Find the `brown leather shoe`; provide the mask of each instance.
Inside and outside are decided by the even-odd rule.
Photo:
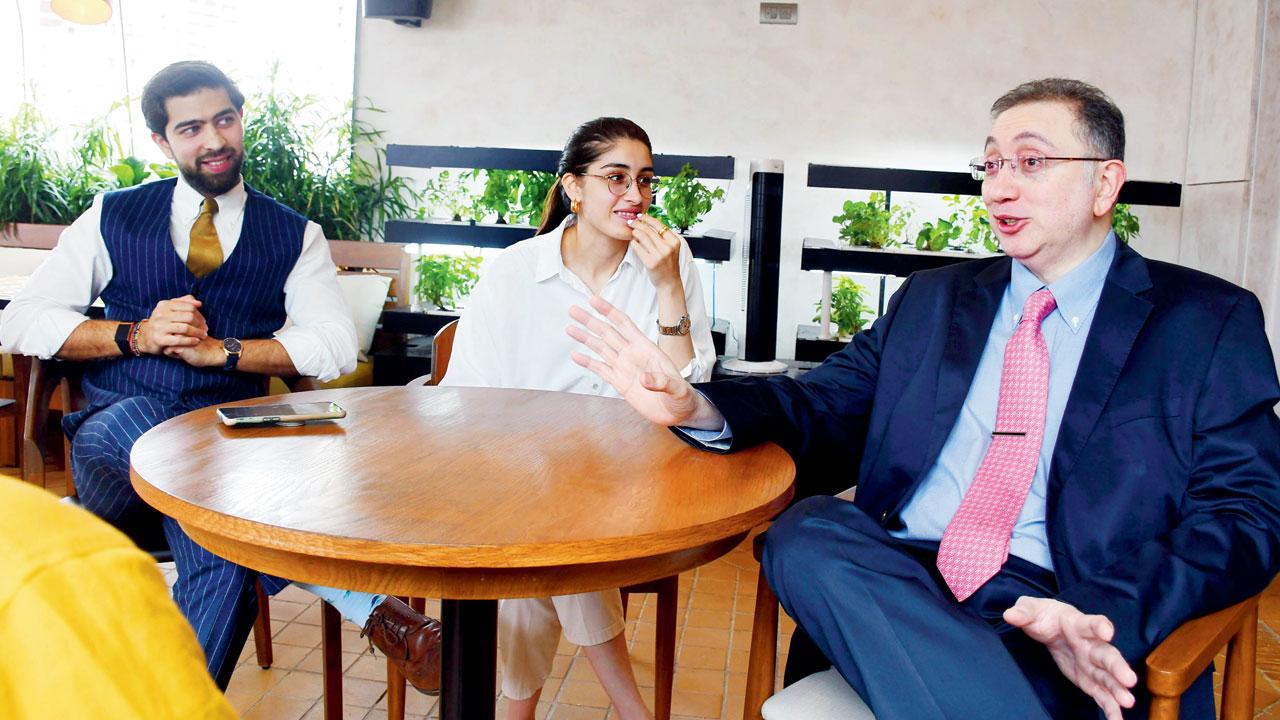
[[[423,616],[395,597],[388,595],[380,605],[376,607],[362,630],[361,636],[368,636],[372,645],[382,651],[414,688],[428,695],[438,695],[441,681],[441,625],[437,620]]]

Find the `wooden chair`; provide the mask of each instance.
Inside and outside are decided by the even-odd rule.
[[[20,436],[15,432],[8,432],[4,433],[11,436],[18,435],[17,439],[5,442],[5,439],[0,439],[0,443],[4,443],[3,448],[3,453],[0,453],[0,465],[20,465]],[[12,424],[14,428],[20,427],[18,415],[19,406],[16,399],[6,398],[0,398],[0,421]]]
[[[655,717],[659,720],[670,720],[675,655],[678,590],[678,576],[671,576],[654,581],[621,588],[624,618],[630,594],[645,593],[656,594],[658,606],[655,640]],[[442,327],[433,338],[432,373],[412,380],[408,385],[438,385],[447,371],[458,321],[454,320]],[[403,720],[405,683],[393,666],[388,662],[388,720]],[[414,608],[421,613],[423,605],[413,604]],[[423,602],[415,598],[414,603]]]
[[[44,464],[49,441],[48,433],[49,411],[54,391],[60,392],[63,412],[70,412],[84,406],[84,397],[80,389],[79,379],[82,368],[77,362],[42,361],[31,357],[24,422],[24,479],[44,487]],[[253,631],[258,664],[265,669],[270,667],[273,661],[269,602],[260,582],[256,586],[258,612]],[[132,538],[158,562],[172,562],[172,554],[161,535],[159,538]],[[70,501],[79,504],[70,461],[70,442],[64,444],[65,494]]]
[[[1146,686],[1153,696],[1149,720],[1177,720],[1181,696],[1209,665],[1225,644],[1227,651],[1223,674],[1221,718],[1225,720],[1246,720],[1253,717],[1258,609],[1259,595],[1222,610],[1184,623],[1160,644],[1147,658]],[[744,720],[762,720],[761,707],[775,691],[778,615],[778,601],[761,570],[758,577],[743,716]],[[758,562],[761,558],[763,535],[756,535],[752,553]],[[835,496],[852,502],[854,487]]]

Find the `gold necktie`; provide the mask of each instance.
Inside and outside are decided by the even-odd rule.
[[[191,230],[187,266],[197,278],[203,277],[219,267],[223,260],[222,250],[212,216],[219,210],[215,199],[207,198],[203,202],[200,214]]]

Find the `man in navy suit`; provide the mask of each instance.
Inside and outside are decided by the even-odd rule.
[[[1181,623],[1259,593],[1280,569],[1280,425],[1274,411],[1280,389],[1255,295],[1213,276],[1144,258],[1117,240],[1111,229],[1114,203],[1125,180],[1123,115],[1105,94],[1084,82],[1050,79],[1023,84],[996,101],[982,157],[973,161],[993,227],[1006,255],[912,275],[874,326],[803,378],[754,378],[690,386],[641,331],[597,297],[591,301],[607,322],[575,307],[570,333],[599,357],[573,357],[611,383],[639,412],[705,447],[726,451],[764,441],[777,441],[799,461],[853,445],[862,449],[854,503],[819,496],[795,504],[768,531],[762,567],[785,608],[880,719],[1145,717],[1146,698],[1135,671],[1149,652]],[[1213,717],[1211,678],[1207,671],[1183,698],[1183,717]]]

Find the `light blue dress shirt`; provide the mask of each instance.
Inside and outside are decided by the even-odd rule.
[[[938,542],[975,476],[990,443],[995,420],[1005,347],[1020,322],[1022,309],[1030,295],[1045,286],[1023,264],[1013,260],[1010,283],[1002,297],[971,386],[957,420],[936,462],[901,512],[902,527],[889,532],[893,537]],[[1056,299],[1057,308],[1042,321],[1042,330],[1050,355],[1050,375],[1045,428],[1039,460],[1026,502],[1017,520],[1011,536],[1010,553],[1049,570],[1053,570],[1045,525],[1047,478],[1061,422],[1098,303],[1115,252],[1116,236],[1110,232],[1100,248],[1074,269],[1048,287]],[[727,448],[733,435],[727,424],[720,432],[680,428],[684,433],[710,447]]]
[[[1003,295],[973,381],[956,422],[935,463],[900,514],[904,527],[890,532],[894,537],[939,541],[974,478],[989,445],[994,427],[1005,347],[1020,322],[1022,309],[1029,296],[1044,286],[1033,273],[1015,259],[1012,264],[1011,281]],[[1047,287],[1057,300],[1057,308],[1044,319],[1041,327],[1050,355],[1050,376],[1043,441],[1033,481],[1025,504],[1015,523],[1010,543],[1010,553],[1049,570],[1053,570],[1045,525],[1047,478],[1061,422],[1106,277],[1114,256],[1116,239],[1112,232],[1088,259]]]

